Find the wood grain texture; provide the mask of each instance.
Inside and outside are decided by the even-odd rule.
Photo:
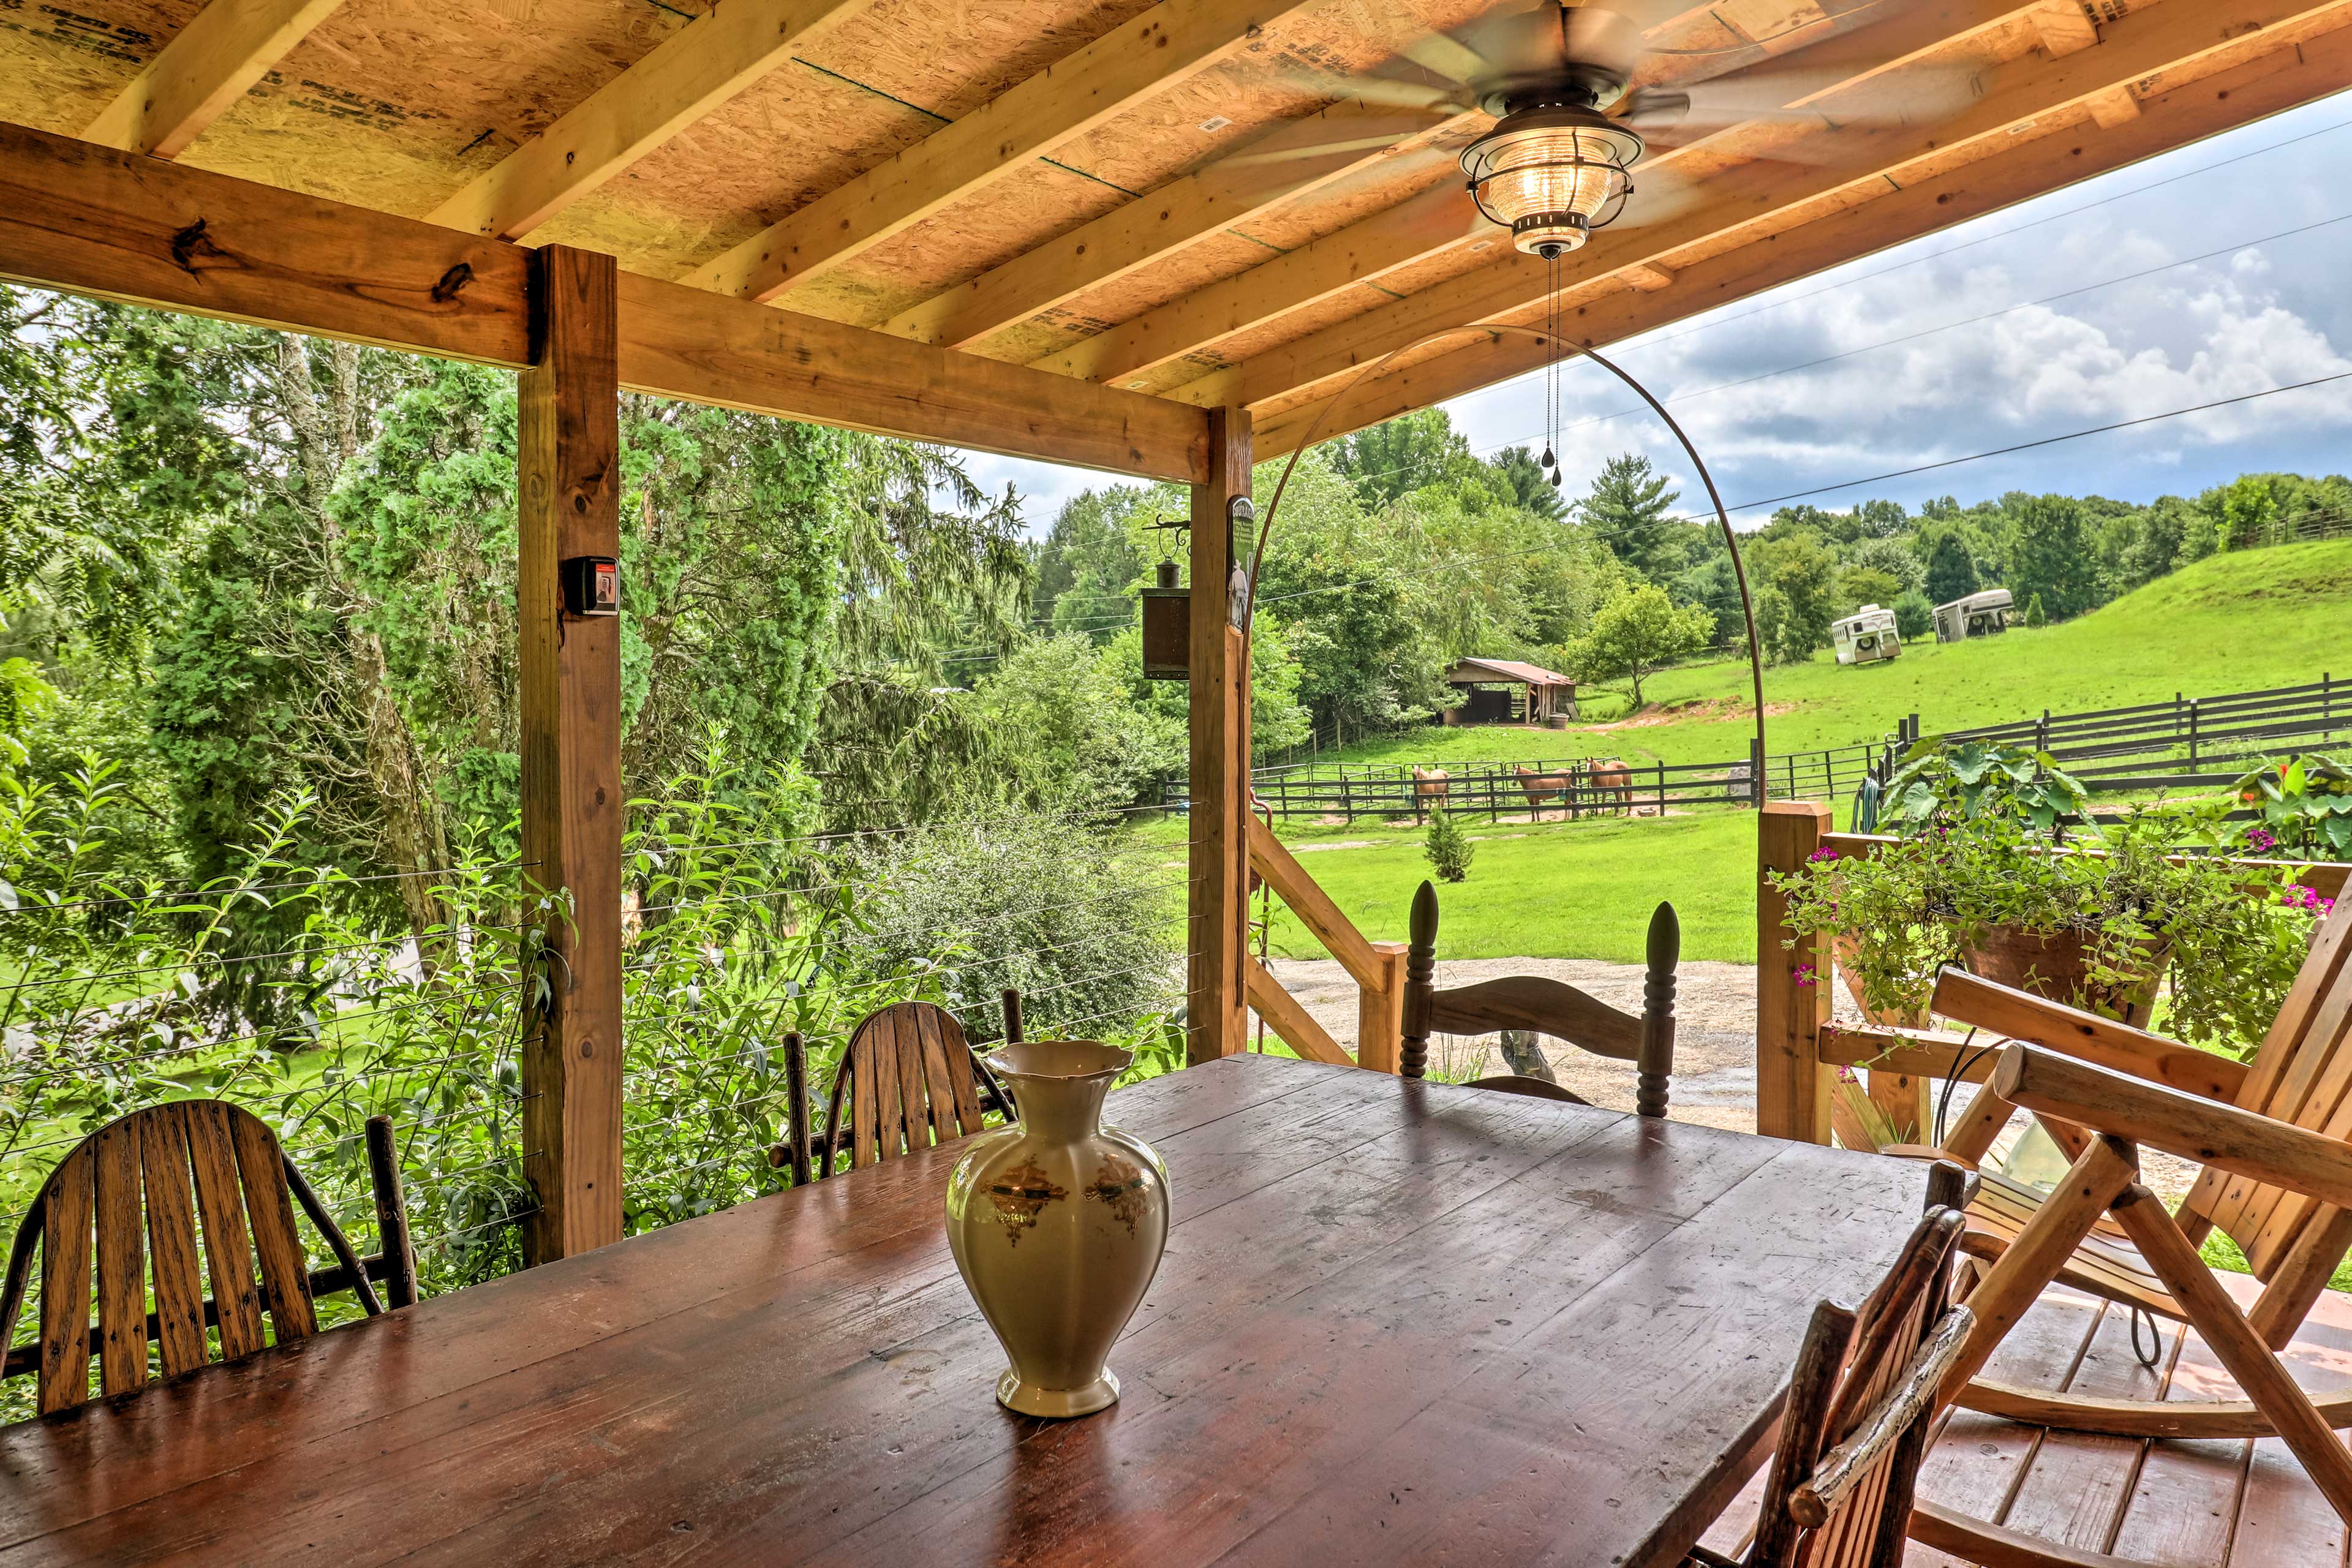
[[[1276,1036],[1305,1059],[1331,1065],[1350,1066],[1358,1065],[1318,1022],[1254,954],[1244,957],[1247,1002]]]
[[[226,1117],[246,1201],[247,1215],[261,1275],[262,1298],[268,1310],[275,1339],[283,1343],[315,1333],[317,1327],[303,1246],[296,1228],[292,1198],[284,1175],[284,1156],[274,1134],[257,1117],[232,1110]]]
[[[163,159],[174,158],[341,5],[341,0],[215,0],[204,5],[84,130],[85,140]]]
[[[521,1057],[525,1172],[539,1198],[524,1229],[526,1257],[538,1263],[615,1242],[623,1227],[622,834],[626,805],[621,773],[622,706],[619,618],[568,616],[560,574],[566,558],[620,556],[616,281],[612,258],[563,247],[541,249],[534,277],[537,359],[520,377],[518,446],[521,842],[527,886],[546,903],[527,916],[541,928],[545,984],[525,1021]]]
[[[109,1396],[134,1390],[146,1383],[146,1273],[143,1210],[141,1193],[139,1132],[136,1124],[118,1121],[100,1129],[89,1141],[95,1185],[97,1290],[101,1394]]]
[[[41,1328],[37,1403],[44,1415],[79,1404],[88,1397],[91,1237],[95,1200],[93,1152],[86,1145],[77,1148],[52,1176],[43,1193],[44,1218],[40,1319]]]
[[[1938,976],[1931,1005],[1937,1015],[1978,1027],[1990,1035],[2034,1043],[2112,1070],[2128,1073],[2174,1089],[2226,1103],[2238,1103],[2252,1072],[2246,1064],[1976,976],[1961,969],[1946,968]]]
[[[1255,538],[1237,541],[1231,506],[1252,493],[1252,424],[1245,410],[1221,408],[1209,411],[1204,479],[1190,489],[1189,574],[1194,614],[1190,615],[1188,752],[1191,788],[1187,921],[1188,1061],[1195,1064],[1241,1051],[1245,1044],[1248,890],[1259,825],[1251,810],[1250,665],[1247,639],[1228,613],[1230,586],[1238,564],[1247,560]]]
[[[205,1363],[205,1305],[193,1202],[184,1107],[174,1104],[153,1108],[141,1126],[142,1174],[146,1196],[147,1228],[157,1317],[157,1338],[165,1376],[176,1376]]]
[[[1782,921],[1787,900],[1770,886],[1769,875],[1795,871],[1820,847],[1832,817],[1828,806],[1811,802],[1769,802],[1759,818],[1758,1131],[1764,1135],[1816,1142],[1829,1141],[1832,1071],[1819,1062],[1819,1038],[1829,1014],[1829,953],[1817,934],[1796,932]],[[1809,965],[1818,983],[1801,984],[1801,967]]]
[[[947,1259],[937,1208],[957,1151],[943,1145],[322,1335],[302,1350],[206,1372],[67,1426],[0,1428],[0,1544],[16,1562],[145,1561],[172,1552],[226,1561],[556,1563],[757,1556],[762,1560],[1080,1564],[1408,1561],[1445,1544],[1452,1562],[1671,1564],[1760,1459],[1784,1392],[1804,1310],[1822,1292],[1863,1295],[1916,1216],[1923,1177],[1916,1167],[1574,1107],[1246,1055],[1151,1081],[1114,1097],[1118,1121],[1156,1144],[1172,1170],[1174,1244],[1114,1360],[1129,1396],[1105,1418],[1047,1426],[1002,1415],[987,1395],[1001,1356]],[[253,1467],[299,1448],[303,1487],[263,1486]]]
[[[236,1358],[259,1351],[265,1345],[260,1297],[246,1216],[244,1197],[229,1128],[229,1108],[217,1102],[192,1101],[185,1108],[192,1169],[204,1237],[212,1297],[216,1306],[222,1351],[225,1357]]]

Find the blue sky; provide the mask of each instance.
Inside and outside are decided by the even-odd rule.
[[[1627,341],[1611,352],[1682,419],[1734,506],[2352,371],[2352,97],[2346,93]],[[2352,471],[2352,380],[1931,472],[1836,489],[1810,499],[1830,508],[1880,495],[1911,505],[1948,493],[1966,502],[2014,489],[2101,494],[2134,501],[2195,491],[2248,470]],[[1625,414],[1629,395],[1595,367],[1564,371],[1559,451],[1570,496],[1618,452],[1643,451],[1696,499],[1686,458],[1652,416]],[[1476,450],[1545,442],[1541,377],[1505,383],[1445,405]],[[1024,495],[1026,527],[1041,533],[1063,501],[1106,476],[971,452],[972,475],[996,490],[1011,480]]]

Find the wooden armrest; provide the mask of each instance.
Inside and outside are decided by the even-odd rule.
[[[2244,1064],[1947,966],[1940,972],[1932,1002],[1933,1012],[2012,1039],[2029,1042],[2086,1062],[2213,1100],[2235,1103],[2249,1070]]]
[[[1962,1352],[1976,1320],[1967,1306],[1952,1308],[1906,1363],[1900,1381],[1852,1436],[1824,1456],[1810,1478],[1790,1493],[1790,1510],[1801,1523],[1818,1529],[1827,1523],[1831,1513],[1898,1440],[1906,1429],[1933,1407],[1943,1381]]]
[[[2219,1104],[2096,1067],[2035,1046],[2019,1044],[2006,1047],[1992,1081],[1993,1091],[2026,1109],[2305,1194],[2338,1208],[2352,1209],[2352,1143],[2228,1105]]]

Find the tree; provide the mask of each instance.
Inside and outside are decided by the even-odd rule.
[[[2041,595],[2037,593],[2032,597],[2024,616],[2024,626],[2032,629],[2041,629],[2049,623]]]
[[[1933,606],[1924,595],[1916,590],[1910,590],[1898,596],[1890,606],[1896,618],[1898,636],[1906,640],[1916,639],[1929,636],[1933,628]]]
[[[1460,882],[1467,878],[1475,848],[1446,809],[1440,805],[1432,814],[1425,835],[1424,854],[1439,879],[1450,882]]]
[[[1642,707],[1642,681],[1662,666],[1705,647],[1715,631],[1715,616],[1703,607],[1676,607],[1662,588],[1649,584],[1622,592],[1598,613],[1590,634],[1570,645],[1569,662],[1580,679],[1591,680],[1630,679],[1633,709]]]
[[[1768,631],[1759,596],[1759,631],[1775,663],[1802,663],[1826,640],[1836,612],[1837,569],[1834,556],[1808,533],[1760,542],[1754,551],[1754,573],[1777,599]]]
[[[1380,506],[1426,486],[1461,480],[1484,469],[1470,452],[1466,438],[1453,428],[1445,410],[1432,406],[1358,432],[1334,443],[1333,467],[1350,479],[1367,506]]]
[[[1927,547],[1924,591],[1933,605],[1948,604],[1978,591],[1979,581],[1970,552],[1956,529],[1947,527],[1937,531]]]
[[[1666,479],[1654,473],[1647,457],[1625,453],[1608,461],[1585,497],[1577,503],[1577,514],[1624,563],[1652,577],[1673,574],[1684,565],[1682,552],[1669,548],[1676,527],[1671,516],[1679,496]]]
[[[1865,605],[1889,605],[1904,592],[1901,583],[1889,574],[1868,568],[1849,567],[1839,574],[1836,580],[1834,608],[1839,616],[1853,614]]]
[[[1556,521],[1567,515],[1568,508],[1558,489],[1532,452],[1523,446],[1513,446],[1496,454],[1488,464],[1499,481],[1507,500],[1547,521]]]
[[[2063,496],[2046,495],[2023,499],[2009,509],[2014,523],[2005,584],[2017,597],[2041,597],[2050,618],[2065,619],[2096,605],[2099,587],[2096,558],[2080,502]]]
[[[1133,617],[1134,610],[1129,589],[1148,564],[1126,526],[1130,516],[1149,510],[1153,493],[1137,486],[1117,486],[1086,491],[1066,502],[1037,548],[1031,617],[1063,629],[1089,632],[1101,643],[1115,623]],[[1160,543],[1172,548],[1177,537],[1172,531],[1160,536]]]
[[[1885,574],[1899,584],[1897,592],[1922,589],[1926,576],[1921,560],[1907,540],[1900,538],[1869,538],[1859,541],[1842,552],[1846,566]]]

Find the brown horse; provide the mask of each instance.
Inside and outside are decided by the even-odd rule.
[[[1555,800],[1561,801],[1565,815],[1571,807],[1567,795],[1575,784],[1572,774],[1566,773],[1545,773],[1530,767],[1514,764],[1513,770],[1520,787],[1529,802],[1531,820],[1541,822],[1544,808]]]
[[[1444,769],[1426,769],[1414,764],[1410,771],[1413,781],[1414,812],[1417,824],[1422,820],[1424,810],[1432,805],[1443,808],[1447,798],[1450,774]]]
[[[1616,805],[1612,808],[1616,814],[1630,814],[1632,809],[1632,772],[1628,764],[1620,758],[1598,759],[1588,765],[1587,781],[1594,791],[1612,796]]]

